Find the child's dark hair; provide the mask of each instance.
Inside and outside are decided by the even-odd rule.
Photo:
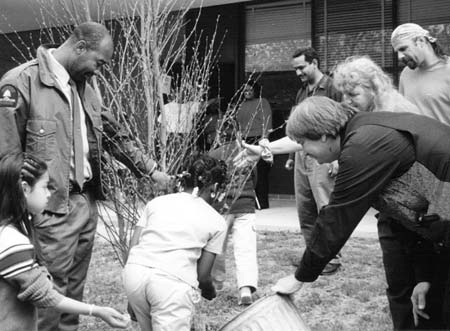
[[[46,163],[30,155],[24,155],[21,153],[12,153],[6,155],[0,159],[0,225],[4,225],[13,224],[20,229],[20,224],[27,215],[27,206],[25,197],[22,186],[22,181],[26,182],[32,187],[47,170]]]
[[[209,185],[216,183],[220,185],[224,184],[226,180],[226,164],[222,161],[203,154],[197,153],[187,158],[182,167],[182,170],[187,174],[183,176],[183,186],[187,188],[192,188],[197,187],[200,189]]]

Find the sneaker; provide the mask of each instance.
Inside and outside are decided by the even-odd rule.
[[[245,287],[240,288],[239,292],[239,296],[238,305],[251,305],[253,302],[251,291],[249,287],[247,286],[243,286]]]

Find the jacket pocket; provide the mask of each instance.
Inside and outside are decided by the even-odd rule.
[[[46,161],[50,161],[54,157],[55,153],[56,145],[56,122],[52,121],[40,120],[28,120],[26,128],[27,133],[26,136],[26,151],[31,153],[35,155],[39,155],[40,158]]]

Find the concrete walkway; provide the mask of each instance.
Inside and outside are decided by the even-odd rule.
[[[300,229],[295,204],[295,200],[291,199],[270,199],[270,209],[257,210],[256,225],[257,230],[274,231],[300,231]],[[352,236],[369,238],[377,238],[377,222],[374,216],[376,213],[375,209],[370,209],[353,233]]]
[[[300,230],[295,204],[295,200],[291,199],[270,199],[270,209],[256,210],[256,229],[260,231],[290,231],[299,232]],[[353,233],[352,236],[371,238],[377,238],[377,232],[376,219],[374,216],[377,211],[370,209]],[[106,237],[106,232],[104,224],[100,221],[98,224],[97,233]],[[110,212],[110,218],[115,219],[114,213]],[[102,208],[101,211],[105,212]]]

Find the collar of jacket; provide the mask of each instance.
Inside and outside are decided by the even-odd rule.
[[[39,65],[39,76],[42,83],[48,86],[54,87],[58,85],[55,80],[54,76],[50,69],[49,49],[56,48],[60,46],[56,44],[46,44],[40,46],[37,50],[37,58]],[[80,91],[84,91],[85,86],[85,82],[81,84],[77,82],[77,89]]]
[[[319,82],[318,83],[317,88],[324,89],[326,89],[329,84],[329,80],[331,79],[328,75],[324,74],[323,75]]]

